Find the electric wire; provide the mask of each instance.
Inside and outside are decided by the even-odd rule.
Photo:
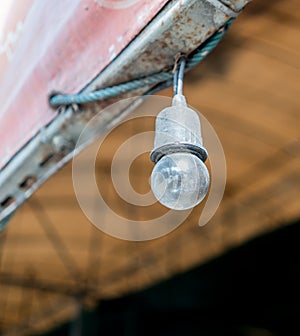
[[[180,64],[179,67],[178,76],[177,93],[175,94],[183,95],[183,80],[185,69],[186,63],[186,59],[183,57],[181,57],[179,64]]]
[[[179,71],[178,68],[178,64],[175,64],[175,68],[176,67],[174,72],[173,83],[173,87],[174,97],[177,93],[178,89],[178,75]]]

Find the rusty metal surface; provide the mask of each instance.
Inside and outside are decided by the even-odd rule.
[[[158,15],[137,38],[130,45],[123,53],[88,86],[84,89],[88,91],[125,81],[161,71],[172,66],[174,62],[174,56],[179,52],[188,54],[194,50],[230,18],[230,17],[219,9],[213,6],[209,1],[203,0],[199,1],[181,0],[179,1],[171,1],[165,10]]]
[[[194,50],[228,20],[229,16],[218,8],[214,7],[210,1],[204,0],[179,0],[170,2],[110,65],[84,89],[90,90],[125,81],[169,68],[173,65],[175,55],[179,52],[188,54]],[[70,109],[61,112],[49,126],[42,128],[38,135],[29,142],[11,161],[1,172],[0,177],[1,198],[0,203],[0,220],[6,217],[28,198],[40,185],[63,166],[67,162],[72,159],[74,147],[81,132],[86,124],[94,115],[105,107],[122,98],[118,97],[97,103],[82,106],[80,112],[75,109]],[[129,110],[125,109],[124,111],[112,111],[105,113],[96,128],[99,135],[115,125]],[[137,91],[127,96],[138,96],[148,91],[150,87],[144,87]]]

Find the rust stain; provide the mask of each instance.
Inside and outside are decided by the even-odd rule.
[[[39,164],[41,166],[39,167],[44,167],[50,163],[54,161],[55,157],[55,154],[52,152],[47,152],[42,158]]]
[[[4,200],[1,201],[0,205],[2,208],[6,208],[15,202],[16,199],[15,198],[11,196],[7,196]]]
[[[167,31],[165,34],[166,39],[171,39],[172,37],[171,33],[169,32],[171,31]]]
[[[31,176],[32,175],[25,177],[25,178],[19,185],[20,188],[24,190],[30,189],[34,184],[35,182],[36,184],[37,178],[36,176]]]
[[[213,33],[213,31],[212,30],[208,30],[205,35],[207,37],[211,36]]]

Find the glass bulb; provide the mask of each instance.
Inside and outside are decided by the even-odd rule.
[[[190,153],[172,153],[161,158],[156,164],[152,172],[151,179],[151,187],[154,194],[158,201],[170,209],[179,210],[184,210],[192,208],[201,202],[206,195],[209,187],[210,179],[208,170],[204,163],[196,156]]]

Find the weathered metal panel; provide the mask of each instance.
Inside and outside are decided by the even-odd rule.
[[[157,13],[168,0],[162,0],[152,1],[140,0],[128,8],[119,9],[107,8],[102,5],[103,1],[89,0],[58,0],[44,1],[36,0],[28,3],[29,11],[22,25],[22,32],[15,47],[14,54],[8,59],[6,54],[6,68],[1,79],[0,98],[2,104],[0,114],[1,119],[0,132],[2,141],[0,149],[0,169],[4,166],[12,156],[44,126],[54,119],[56,113],[48,106],[48,97],[51,92],[58,91],[74,93],[80,90],[90,82],[105,67],[111,62]]]

